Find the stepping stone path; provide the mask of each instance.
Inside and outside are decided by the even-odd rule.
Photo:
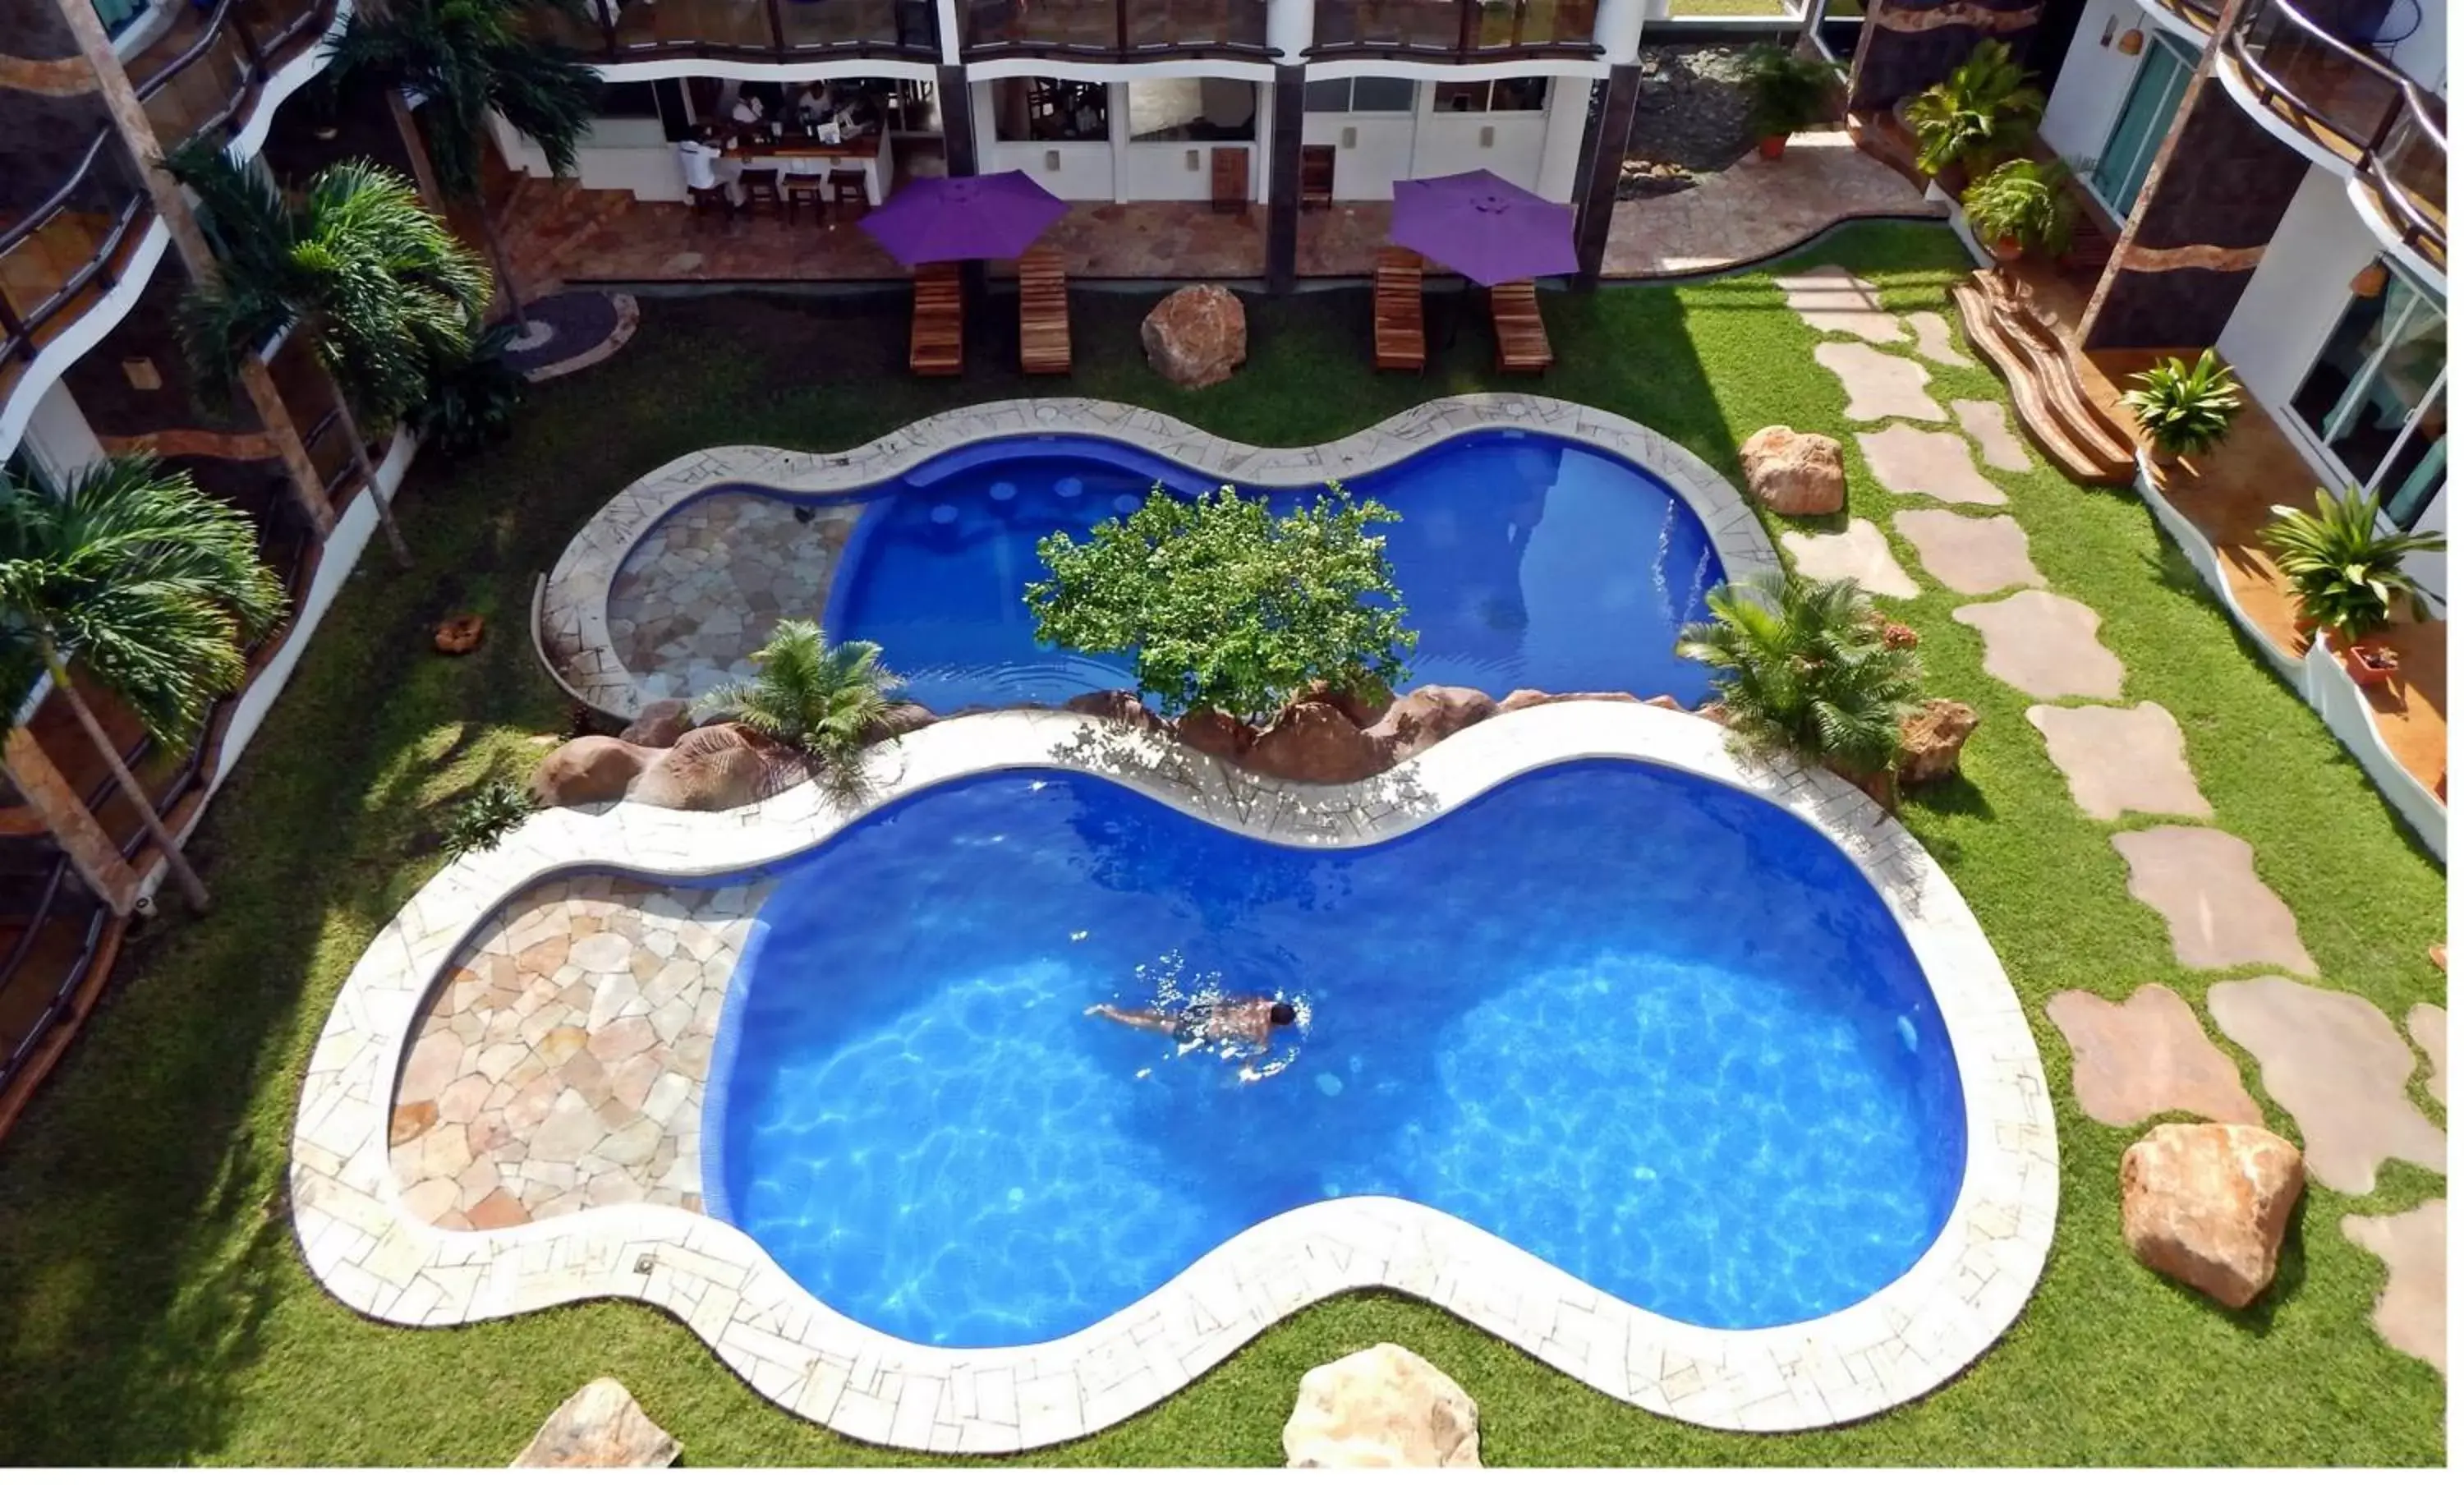
[[[2027,719],[2045,737],[2052,761],[2064,776],[2075,803],[2093,819],[2115,820],[2127,811],[2209,817],[2212,812],[2187,763],[2183,734],[2171,714],[2156,702],[2145,702],[2130,708],[2094,706],[2061,707],[2040,705],[2028,708]]]
[[[2001,403],[1991,401],[1960,399],[1951,401],[1950,408],[1962,431],[1977,442],[1988,466],[2013,473],[2026,473],[2031,466],[2025,447],[2012,431]]]
[[[1788,308],[1819,333],[1852,335],[1873,344],[1898,344],[1908,337],[1898,319],[1882,309],[1876,286],[1833,264],[1799,275],[1775,277],[1772,283],[1781,290]]]
[[[2375,1188],[2377,1168],[2385,1160],[2404,1160],[2443,1174],[2446,1168],[2445,1135],[2410,1099],[2406,1091],[2417,1065],[2413,1051],[2380,1008],[2359,996],[2304,986],[2277,975],[2214,985],[2208,993],[2208,1010],[2221,1031],[2258,1059],[2264,1090],[2297,1120],[2310,1174],[2321,1184],[2347,1194],[2367,1194]]]
[[[2430,1097],[2442,1105],[2446,1105],[2447,1036],[2444,1008],[2426,1004],[2417,1004],[2409,1010],[2406,1022],[2407,1031],[2427,1055],[2433,1069],[2425,1088]]]
[[[1783,532],[1781,542],[1793,558],[1796,569],[1807,577],[1828,581],[1848,578],[1871,595],[1908,600],[1919,596],[1919,588],[1896,561],[1882,533],[1870,521],[1857,517],[1839,533]]]
[[[680,1444],[647,1416],[627,1388],[615,1379],[603,1377],[592,1382],[557,1407],[512,1464],[512,1468],[665,1468],[680,1456]]]
[[[2057,699],[2071,695],[2118,700],[2123,677],[2123,663],[2096,639],[2101,620],[2094,610],[2071,599],[2039,590],[2026,590],[1995,603],[1965,606],[1953,611],[1953,618],[1977,630],[1985,640],[1984,669],[1991,676],[2038,699]]]
[[[2446,1203],[2434,1198],[2410,1211],[2382,1216],[2345,1215],[2340,1226],[2344,1236],[2378,1256],[2388,1268],[2388,1277],[2371,1316],[2374,1327],[2393,1348],[2423,1360],[2446,1376]]]
[[[2273,964],[2308,975],[2317,967],[2300,941],[2291,910],[2255,875],[2253,847],[2233,835],[2201,827],[2165,826],[2113,835],[2110,842],[2129,865],[2129,894],[2166,919],[2176,960],[2191,968],[2223,969],[2250,964]],[[2210,1008],[2221,1027],[2225,1021],[2211,993]],[[2410,1054],[2408,1049],[2406,1078],[2410,1076]]]
[[[1966,368],[1972,367],[1976,364],[1958,349],[1952,340],[1948,323],[1941,314],[1933,311],[1918,311],[1906,317],[1907,322],[1914,330],[1917,353],[1926,360],[1942,366]]]
[[[1950,503],[2006,505],[2008,498],[1975,468],[1968,443],[1960,434],[1947,431],[1931,432],[1896,425],[1879,432],[1858,433],[1858,442],[1876,478],[1894,493],[1925,496]]]
[[[1896,511],[1892,517],[1894,529],[1915,547],[1924,569],[1951,591],[1965,595],[1985,595],[2014,587],[2042,587],[2045,581],[2033,565],[2025,530],[2011,517],[1972,518],[1939,510]]]
[[[1868,422],[1890,418],[1902,418],[1936,422],[1946,421],[1947,415],[1926,391],[1929,375],[1923,365],[1858,344],[1827,342],[1815,345],[1815,360],[1838,377],[1849,398],[1845,415],[1852,421]]]
[[[2051,997],[2046,1011],[2073,1048],[2073,1090],[2083,1111],[2092,1119],[2116,1127],[2130,1127],[2165,1112],[2189,1112],[2221,1123],[2261,1124],[2261,1110],[2244,1089],[2236,1063],[2211,1041],[2192,1008],[2166,985],[2140,986],[2128,1001],[2118,1005],[2087,990],[2067,990]]]

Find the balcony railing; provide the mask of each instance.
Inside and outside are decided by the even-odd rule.
[[[932,61],[939,56],[935,0],[671,0],[617,4],[583,6],[583,16],[543,6],[531,12],[539,33],[572,47],[592,61],[612,62],[676,56],[782,60],[822,56],[887,57]]]
[[[1271,55],[1266,39],[1267,0],[963,0],[964,34],[961,54],[972,60],[1012,55],[1115,59],[1203,58],[1262,59]]]
[[[2444,270],[2446,147],[2443,100],[2355,43],[2335,36],[2285,0],[2253,0],[2226,41],[2227,50],[2263,106],[2279,110],[2350,163],[2372,190],[2388,221],[2407,243]]]
[[[1317,0],[1311,56],[1383,56],[1424,60],[1490,61],[1521,56],[1592,56],[1602,50],[1593,41],[1597,0]]]

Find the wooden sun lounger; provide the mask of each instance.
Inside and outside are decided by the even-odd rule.
[[[1544,373],[1553,361],[1533,282],[1528,279],[1496,284],[1489,291],[1489,303],[1496,343],[1496,366],[1499,372]]]
[[[963,314],[961,283],[958,265],[952,263],[919,264],[914,272],[914,300],[911,335],[910,370],[916,375],[959,375],[963,368]]]
[[[1424,369],[1426,345],[1422,292],[1423,265],[1418,255],[1402,248],[1387,247],[1379,250],[1375,269],[1374,314],[1375,366],[1379,370],[1404,370],[1419,372]]]
[[[1066,273],[1059,249],[1047,245],[1035,247],[1020,257],[1018,271],[1020,305],[1021,371],[1029,374],[1067,374],[1071,369],[1071,343]]]

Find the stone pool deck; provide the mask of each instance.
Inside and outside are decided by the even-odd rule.
[[[1526,771],[1579,757],[1648,759],[1750,792],[1820,829],[1877,887],[1933,986],[1963,1080],[1969,1167],[1943,1233],[1907,1274],[1854,1307],[1805,1323],[1732,1333],[1684,1325],[1640,1310],[1443,1212],[1394,1198],[1340,1198],[1286,1212],[1226,1242],[1152,1295],[1076,1335],[1029,1346],[949,1350],[901,1341],[851,1321],[796,1285],[747,1235],[688,1207],[633,1195],[602,1174],[557,1188],[535,1150],[495,1164],[495,1180],[533,1219],[463,1231],[413,1210],[410,1193],[445,1176],[423,1159],[409,1186],[392,1135],[407,1093],[427,1094],[457,1099],[474,1124],[538,1049],[556,1038],[607,1069],[589,1042],[634,1019],[657,1035],[661,1010],[641,982],[664,933],[702,929],[727,943],[721,900],[626,898],[626,880],[735,877],[806,851],[854,817],[810,786],[720,817],[629,805],[539,814],[494,850],[458,859],[421,889],[351,971],[311,1057],[293,1145],[292,1209],[309,1268],[345,1304],[397,1325],[454,1325],[596,1297],[634,1297],[672,1312],[769,1400],[854,1438],[921,1450],[1000,1453],[1059,1442],[1113,1425],[1183,1386],[1277,1319],[1329,1294],[1377,1285],[1422,1297],[1615,1398],[1707,1428],[1784,1431],[1855,1420],[1925,1393],[1968,1366],[2016,1317],[2044,1268],[2058,1198],[2054,1121],[2037,1050],[2010,983],[1959,894],[1911,836],[1832,773],[1740,763],[1710,721],[1630,703],[1576,701],[1494,718],[1359,786],[1275,785],[1150,735],[1063,713],[999,713],[950,720],[872,750],[865,763],[874,804],[989,768],[1053,765],[1102,776],[1231,831],[1301,847],[1368,844],[1413,829]],[[637,1130],[670,1072],[692,1077],[689,1044],[721,956],[707,943],[672,986],[703,986],[666,1062],[628,1074],[648,1085],[638,1114],[611,1090],[595,1102],[567,1071],[548,1108],[574,1092],[607,1129],[565,1137],[630,1171],[604,1141],[624,1135],[682,1159],[681,1097],[661,1129]],[[631,1032],[605,1043],[624,1069],[651,1049]],[[469,1186],[421,1198],[450,1213]],[[644,919],[640,934],[615,925],[627,904]]]

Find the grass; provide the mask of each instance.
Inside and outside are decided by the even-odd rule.
[[[420,565],[403,574],[373,554],[341,599],[197,842],[218,908],[147,925],[91,1027],[0,1156],[0,1463],[501,1464],[563,1396],[597,1374],[619,1376],[700,1465],[898,1462],[770,1408],[668,1317],[606,1301],[455,1330],[403,1331],[367,1323],[321,1293],[297,1260],[279,1189],[300,1070],[342,975],[395,907],[439,865],[443,807],[539,756],[564,718],[521,636],[531,584],[586,515],[625,481],[693,447],[741,441],[843,448],[948,405],[1025,391],[984,345],[963,384],[920,384],[896,368],[904,335],[895,310],[804,299],[649,300],[634,344],[602,367],[539,388],[514,442],[456,469],[422,467],[402,504]],[[1274,1328],[1200,1382],[1109,1433],[1035,1456],[1054,1463],[1269,1465],[1301,1371],[1379,1339],[1408,1344],[1458,1378],[1482,1406],[1485,1459],[1494,1464],[2434,1464],[2443,1460],[2441,1380],[2379,1341],[2367,1319],[2383,1269],[2336,1230],[2344,1212],[2399,1210],[2445,1190],[2442,1178],[2391,1166],[2372,1197],[2308,1196],[2270,1300],[2235,1317],[2139,1268],[2120,1242],[2116,1164],[2132,1136],[2080,1118],[2044,998],[2075,986],[2117,997],[2160,979],[2202,1005],[2209,982],[2175,965],[2159,919],[2128,898],[2110,831],[2073,809],[2017,695],[1980,674],[1978,639],[1933,591],[1887,610],[1919,628],[1933,692],[1970,699],[1984,716],[1960,782],[1910,802],[1906,817],[1975,908],[2032,1013],[2060,1118],[2063,1208],[2045,1280],[2016,1326],[1967,1374],[1926,1399],[1845,1430],[1776,1438],[1710,1433],[1614,1403],[1428,1306],[1381,1293],[1327,1301]],[[2253,842],[2260,873],[2291,905],[2328,983],[2389,1010],[2445,998],[2423,946],[2442,935],[2443,881],[2321,723],[2260,667],[2130,496],[2078,488],[2042,467],[2001,481],[2053,587],[2096,608],[2129,671],[2128,700],[2157,699],[2179,718],[2219,826]],[[1560,362],[1544,389],[1634,415],[1733,474],[1736,444],[1769,422],[1831,432],[1847,442],[1854,509],[1883,525],[1895,501],[1873,485],[1839,413],[1843,396],[1765,277],[1547,299]],[[1336,436],[1424,398],[1487,385],[1485,329],[1469,326],[1422,379],[1372,376],[1358,296],[1252,303],[1250,365],[1225,387],[1189,394],[1159,385],[1134,350],[1143,295],[1077,298],[1078,375],[1031,388],[1140,401],[1245,440],[1292,444]],[[1942,308],[1960,257],[1938,227],[1859,227],[1815,253],[1881,281],[1894,309]],[[460,608],[491,615],[492,640],[469,659],[434,657],[427,629]],[[1984,370],[1934,373],[1939,396],[2000,396]]]

